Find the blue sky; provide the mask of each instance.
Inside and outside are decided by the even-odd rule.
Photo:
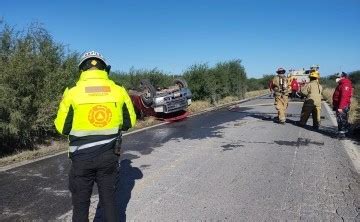
[[[129,71],[129,67],[150,69],[155,68],[174,74],[180,74],[190,66],[197,63],[207,63],[212,66],[219,62],[235,59],[241,59],[249,77],[260,77],[264,74],[274,73],[278,67],[293,68],[307,68],[313,64],[319,64],[321,75],[327,75],[342,71],[351,71],[360,70],[360,0],[354,0],[189,0],[125,0],[103,1],[38,0],[32,1],[22,0],[1,0],[0,16],[9,24],[21,29],[33,22],[40,22],[53,36],[55,41],[68,45],[70,50],[81,52],[94,49],[103,54],[115,70]]]

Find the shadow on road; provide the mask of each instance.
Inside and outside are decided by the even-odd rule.
[[[233,148],[244,147],[244,145],[236,144],[227,144],[222,146],[220,146],[224,149],[221,151],[229,151],[235,149]]]
[[[127,206],[131,198],[131,193],[135,185],[135,180],[142,179],[143,175],[140,169],[136,167],[131,167],[131,160],[125,159],[120,162],[120,168],[116,184],[116,204],[119,211],[120,219],[121,222],[126,221],[126,212]],[[103,210],[101,207],[100,202],[97,207],[94,222],[105,222],[105,218],[103,216]]]
[[[285,141],[277,140],[279,141],[274,141],[274,143],[279,145],[282,146],[282,145],[289,146],[308,146],[310,144],[318,145],[319,146],[323,146],[324,144],[324,142],[318,142],[309,140],[311,139],[305,138],[298,138],[298,140],[296,141]]]
[[[205,113],[201,115],[195,116],[185,121],[175,122],[160,126],[144,131],[124,137],[123,142],[123,155],[128,159],[133,159],[140,158],[141,155],[146,155],[151,154],[154,149],[161,146],[169,141],[173,141],[181,143],[184,140],[200,140],[210,138],[222,138],[223,136],[221,130],[226,127],[221,125],[222,124],[238,120],[244,117],[244,113],[236,113],[233,115],[228,115],[227,108],[222,108],[215,111]],[[241,108],[238,110],[245,111],[252,108]],[[127,152],[132,151],[138,152],[138,155]]]

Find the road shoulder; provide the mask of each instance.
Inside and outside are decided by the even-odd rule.
[[[359,145],[357,145],[355,141],[348,139],[343,139],[342,138],[341,143],[344,147],[354,167],[358,174],[360,174],[360,149]],[[337,123],[336,118],[334,114],[329,105],[325,102],[323,102],[326,110],[328,112],[331,121],[334,126],[337,126]]]

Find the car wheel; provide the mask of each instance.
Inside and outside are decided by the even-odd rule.
[[[188,86],[187,82],[185,81],[187,80],[181,79],[175,79],[174,82],[174,84],[179,86],[179,88],[187,88]]]
[[[153,98],[155,97],[156,91],[154,87],[150,82],[149,80],[145,79],[144,79],[140,81],[140,90],[142,91],[141,98],[142,102],[147,106],[151,106],[153,102]]]

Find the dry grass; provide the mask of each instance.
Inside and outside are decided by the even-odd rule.
[[[48,145],[40,145],[37,149],[33,150],[23,151],[14,154],[10,156],[0,158],[0,166],[3,166],[23,161],[28,160],[36,159],[41,157],[58,153],[66,151],[68,148],[68,143],[65,139],[60,141],[53,141]],[[206,110],[212,108],[217,107],[213,105],[208,101],[195,101],[189,106],[188,111],[192,113],[198,113]],[[144,120],[138,120],[136,126],[130,131],[154,125],[162,122],[154,117],[145,117]],[[249,98],[259,96],[268,93],[268,90],[260,90],[258,91],[248,92],[245,94],[245,98]],[[217,106],[232,103],[240,100],[236,97],[226,97],[218,102]]]
[[[245,97],[245,98],[249,98],[259,96],[266,94],[270,94],[270,93],[268,89],[263,89],[265,90],[260,90],[256,91],[246,92]]]
[[[146,117],[142,120],[137,120],[137,122],[134,128],[130,130],[134,130],[143,128],[154,125],[161,122],[161,121],[155,118],[156,117],[149,116],[151,117]]]
[[[21,151],[17,153],[7,156],[0,158],[0,167],[7,165],[24,161],[29,160],[37,159],[46,156],[62,152],[67,150],[68,148],[68,142],[64,140],[59,140],[61,141],[53,141],[48,145],[41,145],[35,150],[31,150]]]
[[[239,101],[239,98],[237,97],[231,96],[227,96],[229,97],[226,97],[220,100],[219,101],[217,105],[222,105],[230,103],[237,101]]]
[[[354,123],[352,124],[360,125],[360,111],[359,102],[354,98],[352,98],[351,106],[350,111],[349,122]]]
[[[211,106],[210,102],[208,101],[195,101],[188,107],[188,111],[192,113],[197,113],[205,110],[206,109],[210,108]]]
[[[323,90],[323,97],[326,101],[328,103],[331,105],[332,103],[332,96],[334,92],[334,89],[326,88]]]

